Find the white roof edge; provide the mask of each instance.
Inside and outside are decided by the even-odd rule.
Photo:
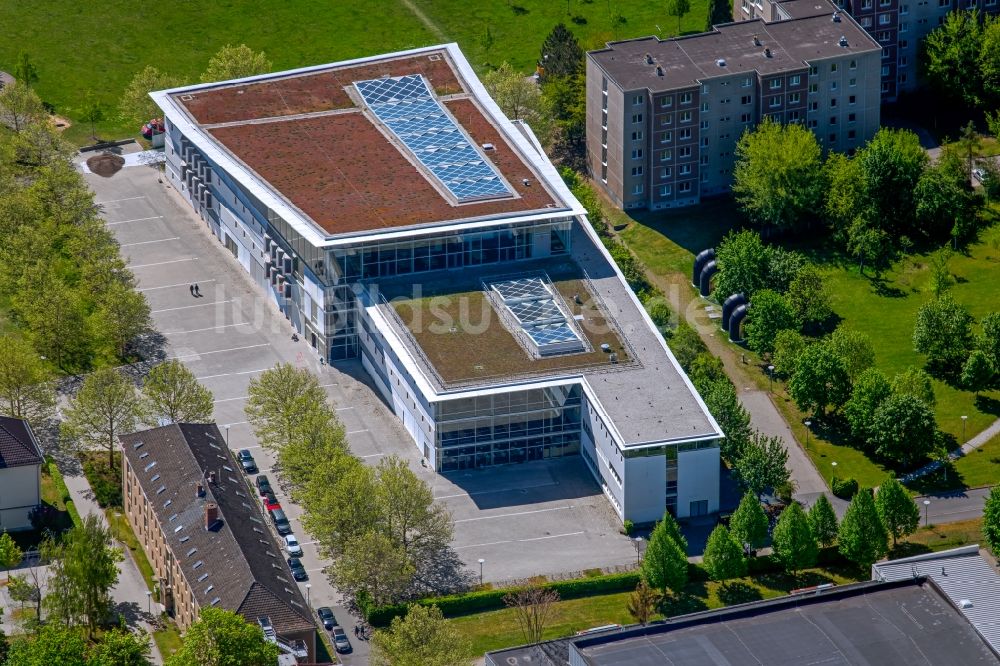
[[[571,193],[547,157],[539,156],[534,147],[513,125],[488,93],[457,44],[448,43],[271,73],[220,82],[191,85],[151,92],[149,96],[163,110],[165,117],[211,159],[222,167],[265,205],[276,213],[314,247],[325,247],[418,235],[440,228],[460,229],[503,224],[548,217],[582,215],[586,211]],[[312,220],[296,208],[275,188],[227,150],[198,124],[187,111],[173,100],[172,95],[203,90],[226,85],[257,82],[373,62],[434,52],[443,50],[447,52],[467,88],[500,133],[520,153],[520,157],[531,165],[546,185],[566,207],[543,211],[515,217],[498,217],[491,220],[444,222],[433,226],[405,229],[390,229],[383,233],[374,232],[363,236],[327,237]]]
[[[951,557],[980,556],[980,548],[979,544],[973,544],[942,551],[920,554],[903,558],[879,562],[872,564],[873,568],[877,570],[883,567],[919,562],[953,558]]]

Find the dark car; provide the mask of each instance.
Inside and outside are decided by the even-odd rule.
[[[263,496],[267,493],[272,492],[272,490],[269,479],[266,475],[258,475],[255,479],[255,483],[257,488],[260,495]]]
[[[332,611],[329,607],[321,607],[317,609],[317,614],[323,625],[326,630],[332,630],[338,623]]]
[[[337,626],[333,630],[333,640],[335,649],[339,653],[348,653],[352,651],[352,646],[345,632],[341,627]]]
[[[269,510],[269,512],[271,519],[277,531],[281,535],[286,535],[291,534],[292,530],[291,526],[283,510],[279,509]]]
[[[252,455],[248,449],[242,449],[238,451],[238,457],[244,471],[248,474],[254,474],[258,473],[258,468]]]
[[[303,581],[308,579],[308,575],[300,559],[296,557],[289,557],[287,560],[289,567],[294,579],[297,581]]]

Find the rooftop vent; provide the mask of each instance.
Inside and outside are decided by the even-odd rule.
[[[433,54],[428,56],[429,61],[439,61],[441,58],[441,56],[437,54]]]
[[[663,67],[659,65],[657,65],[656,69],[656,73],[658,77],[663,77],[665,73]]]
[[[526,178],[522,178],[522,183],[525,187],[530,186],[531,182],[530,179]]]
[[[133,444],[133,449],[138,449],[143,446],[143,442],[142,441],[138,441]]]
[[[726,67],[726,61],[724,58],[720,58],[716,60],[716,62],[717,66],[722,67]]]
[[[841,17],[838,11],[834,11],[832,15],[832,21],[836,23],[840,23],[841,21]]]
[[[483,143],[481,146],[483,150],[487,151],[491,151],[495,150],[495,147],[493,143]]]
[[[772,57],[772,53],[770,49],[766,47],[765,46],[764,52],[763,54],[765,58],[770,58]]]
[[[210,530],[219,519],[219,512],[217,504],[210,502],[205,505],[204,509],[205,529]]]
[[[216,483],[216,473],[213,471],[209,471],[207,475],[208,481],[213,484]]]
[[[848,45],[848,42],[845,36],[841,36],[838,43],[841,47],[845,47],[845,49]]]
[[[761,43],[758,36],[759,35],[753,35],[753,42],[754,46],[761,46]]]
[[[195,98],[193,97],[195,96],[188,94],[184,95],[181,95],[180,98],[183,101],[189,101]]]
[[[651,54],[646,52],[645,57],[645,61],[647,62],[645,63],[650,65],[654,64],[654,60]]]
[[[963,609],[968,609],[973,607],[973,602],[969,599],[961,599],[959,602],[959,606]]]
[[[196,486],[196,497],[204,497],[205,495],[205,489],[203,484],[199,482]]]

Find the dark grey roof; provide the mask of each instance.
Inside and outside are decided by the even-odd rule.
[[[715,77],[754,72],[764,76],[804,68],[809,62],[852,53],[859,54],[882,49],[848,14],[840,13],[840,22],[832,21],[834,8],[831,4],[820,14],[792,5],[791,8],[807,15],[793,19],[768,23],[758,19],[716,26],[712,31],[691,36],[662,40],[652,37],[608,43],[607,48],[587,53],[599,67],[624,90],[647,89],[658,92],[693,86]],[[657,74],[657,65],[663,69],[663,76]],[[770,57],[765,57],[764,48],[770,49]],[[846,39],[846,47],[840,44],[841,36]],[[719,58],[725,60],[725,67],[718,64]],[[647,54],[653,59],[652,65],[647,62]],[[754,44],[754,35],[761,45]],[[827,0],[812,0],[824,4]]]
[[[27,420],[4,416],[0,416],[0,468],[8,468],[40,464],[44,461],[44,456]]]
[[[286,565],[282,551],[269,529],[257,495],[249,486],[215,424],[174,424],[121,437],[123,450],[156,514],[167,543],[201,607],[216,606],[238,612],[254,623],[259,616],[269,616],[278,634],[307,631],[314,627],[310,612]],[[205,506],[211,503],[217,505],[220,520],[208,530],[205,524]],[[204,484],[204,497],[197,496],[198,483]],[[215,472],[216,483],[209,483],[208,476]]]

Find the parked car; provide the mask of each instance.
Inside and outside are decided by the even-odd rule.
[[[339,626],[335,626],[333,629],[333,635],[334,647],[338,653],[348,653],[352,651],[352,647],[350,641],[349,641],[345,631]]]
[[[339,625],[332,611],[329,607],[321,607],[317,609],[317,614],[325,629],[329,631]]]
[[[977,167],[972,170],[972,174],[976,180],[982,183],[986,177],[984,169]]]
[[[291,534],[291,527],[287,518],[282,509],[273,509],[268,511],[272,521],[279,535],[286,535]]]
[[[259,470],[252,455],[248,449],[242,449],[238,451],[238,458],[245,473],[250,474],[257,474]]]
[[[262,500],[265,510],[274,510],[281,509],[281,507],[273,493],[274,492],[269,491],[262,496]]]
[[[261,474],[255,477],[255,484],[257,488],[260,495],[263,496],[265,493],[272,492],[272,490],[269,479],[266,475]]]
[[[296,556],[302,556],[302,549],[294,534],[288,533],[284,538],[285,548],[289,555]]]
[[[297,581],[303,581],[308,579],[308,575],[301,561],[298,557],[289,557],[287,560],[289,567],[294,579]]]

